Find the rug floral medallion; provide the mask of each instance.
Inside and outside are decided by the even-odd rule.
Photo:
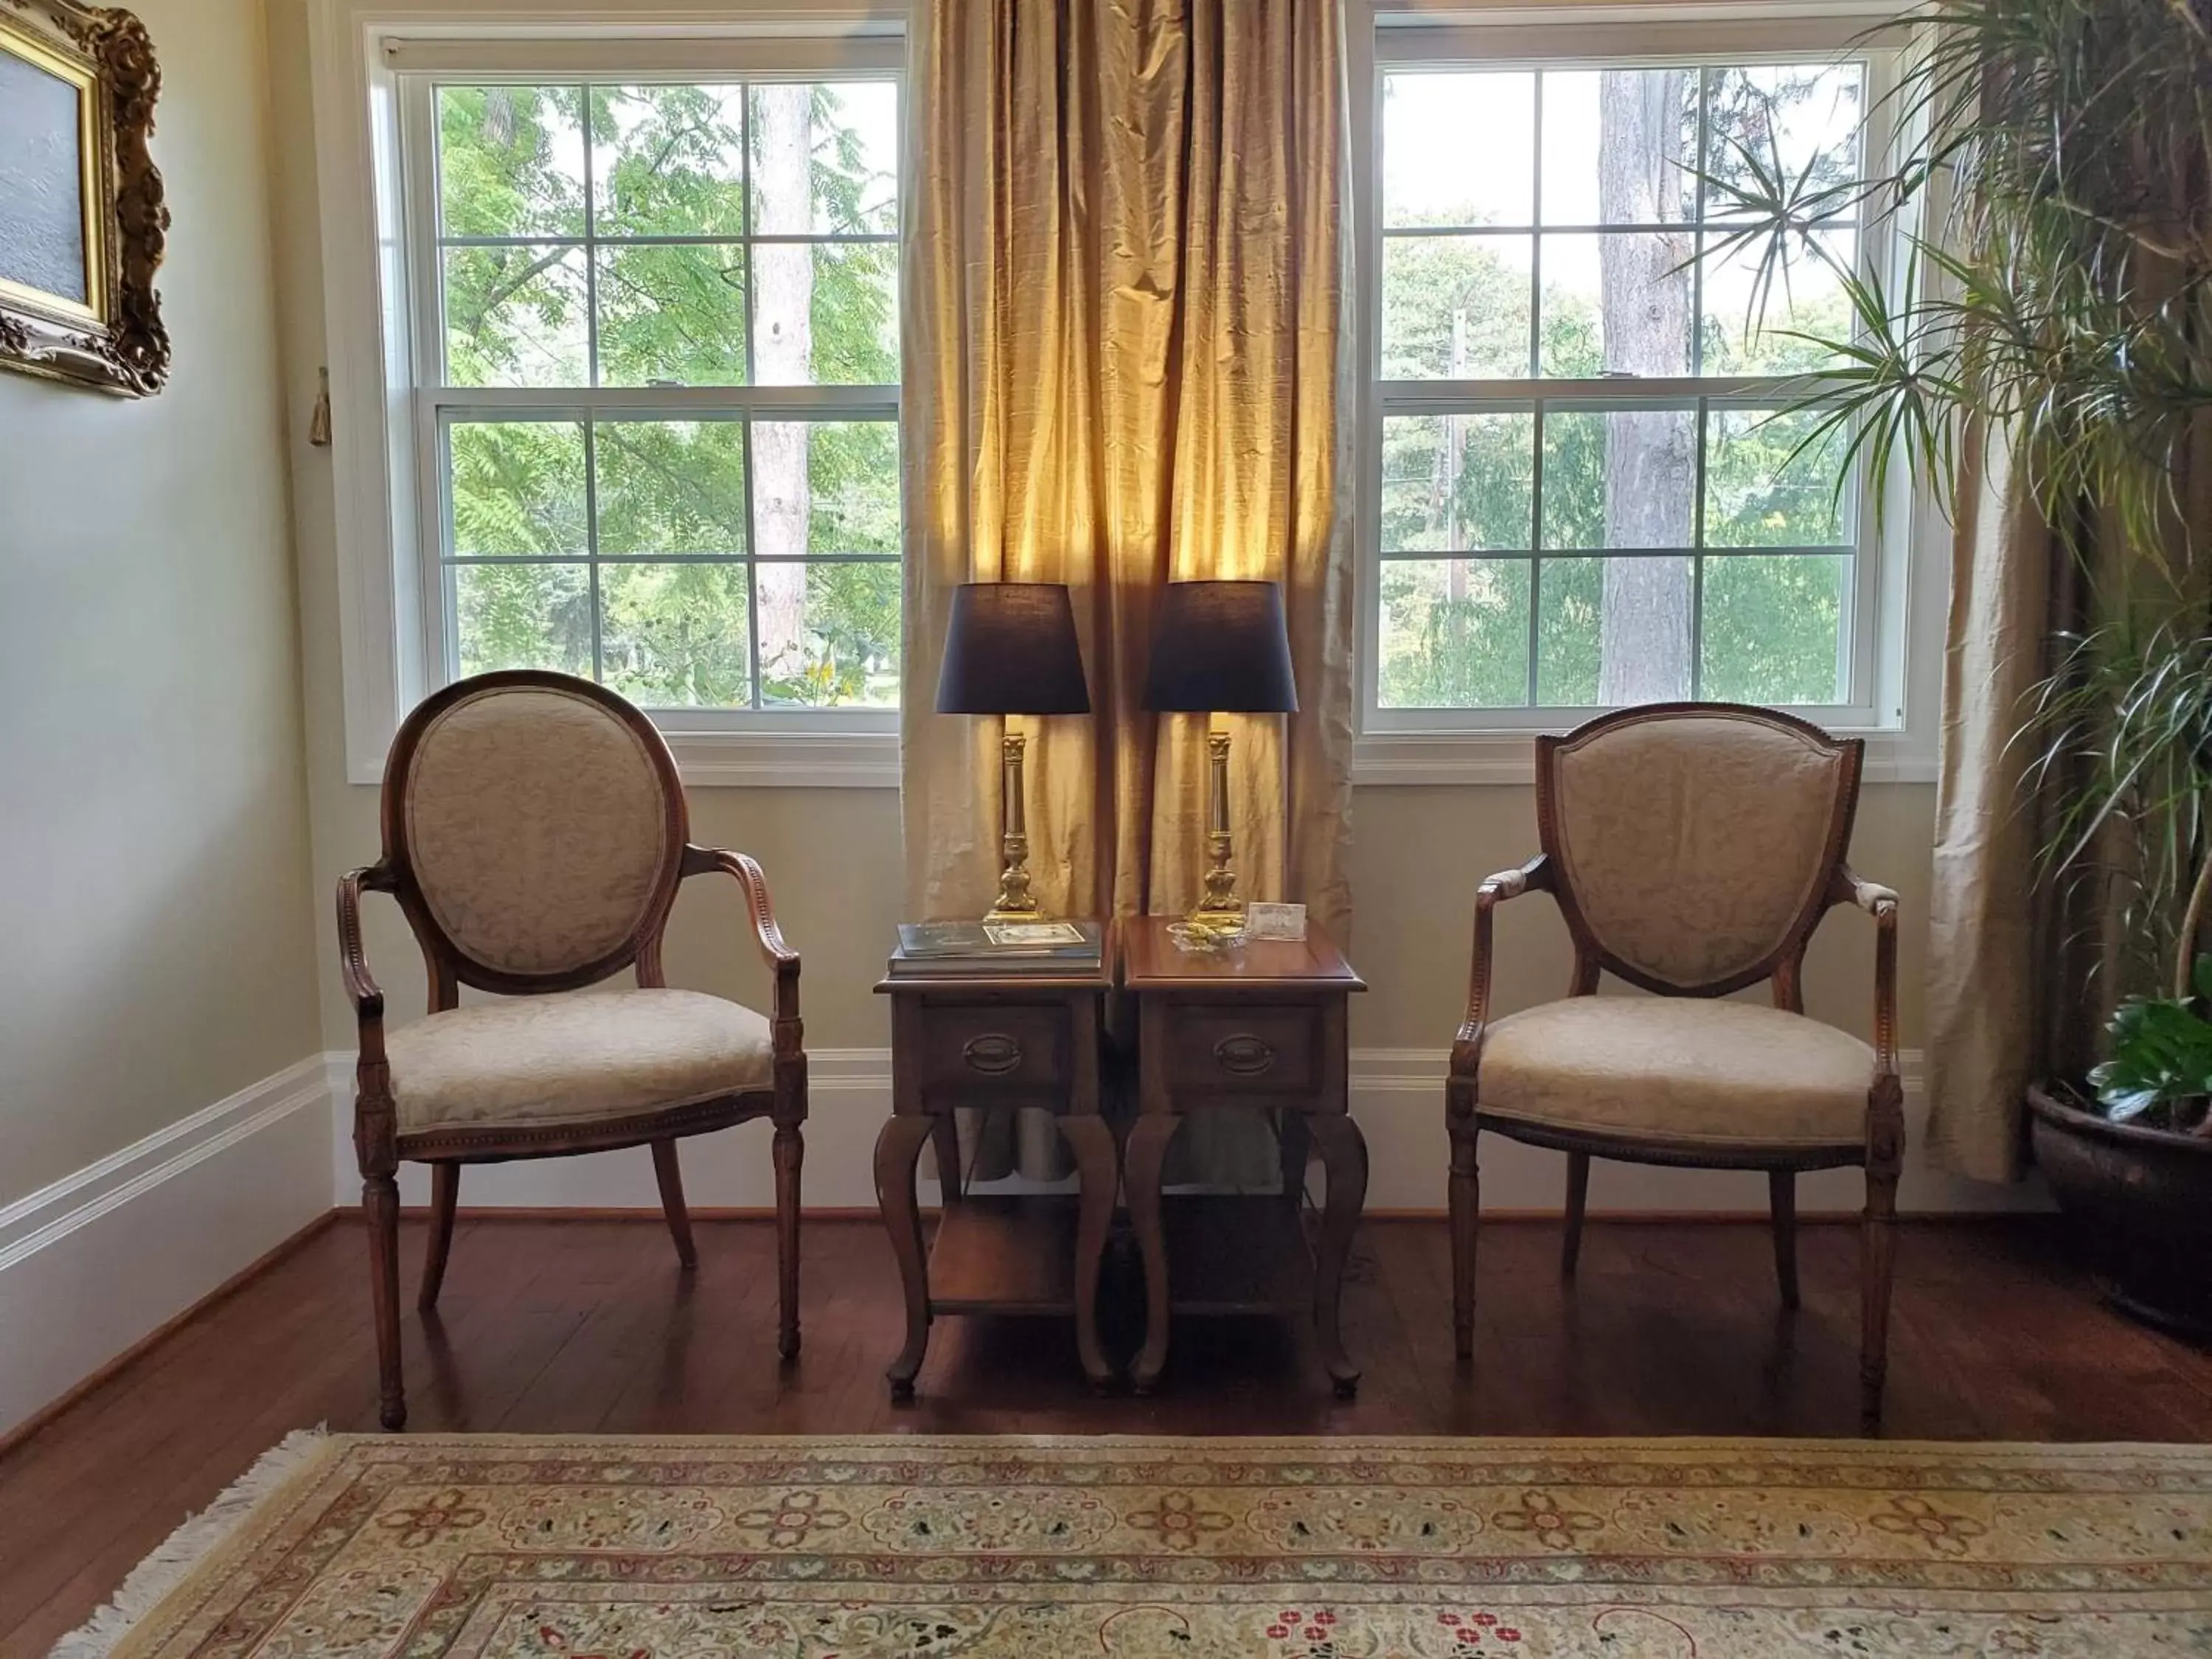
[[[1467,1659],[1550,1656],[2060,1656],[2212,1655],[2212,1448],[1885,1445],[1878,1443],[1326,1440],[525,1438],[336,1437],[129,1633],[118,1653],[173,1659],[333,1659],[337,1655],[482,1659],[888,1659],[890,1655],[1042,1659]]]

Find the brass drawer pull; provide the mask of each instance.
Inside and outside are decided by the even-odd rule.
[[[1275,1051],[1270,1044],[1255,1035],[1243,1033],[1226,1036],[1215,1045],[1213,1052],[1218,1061],[1224,1070],[1241,1076],[1255,1076],[1268,1071],[1275,1061]]]
[[[974,1037],[964,1044],[963,1053],[964,1061],[970,1069],[982,1074],[994,1076],[1003,1075],[1019,1068],[1023,1057],[1021,1045],[1012,1036],[1003,1033],[988,1033]]]

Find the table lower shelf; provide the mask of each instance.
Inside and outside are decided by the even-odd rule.
[[[957,1313],[1067,1314],[1074,1313],[1074,1257],[1078,1210],[1073,1195],[1045,1194],[1013,1196],[970,1195],[945,1206],[938,1220],[927,1264],[928,1301],[933,1312]]]
[[[1298,1210],[1279,1195],[1168,1194],[1162,1199],[1162,1231],[1166,1253],[1170,1311],[1199,1315],[1266,1313],[1306,1316],[1313,1310],[1313,1257]]]
[[[936,1225],[927,1268],[930,1309],[941,1313],[1071,1314],[1074,1311],[1074,1253],[1079,1208],[1073,1194],[970,1195],[943,1207]],[[1298,1212],[1279,1197],[1170,1194],[1162,1200],[1171,1311],[1181,1314],[1309,1314],[1313,1307],[1313,1258]],[[1115,1271],[1117,1260],[1136,1269],[1134,1243],[1122,1229],[1109,1249],[1101,1300],[1115,1300],[1121,1281],[1138,1306],[1144,1297],[1140,1275]]]

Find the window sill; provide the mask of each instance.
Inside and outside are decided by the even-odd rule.
[[[1400,732],[1362,733],[1355,741],[1352,779],[1356,786],[1528,786],[1534,783],[1534,732]],[[1935,781],[1938,768],[1932,739],[1910,731],[1886,730],[1856,732],[1839,729],[1838,735],[1863,737],[1867,746],[1863,781],[1871,783],[1924,784]]]
[[[897,788],[900,781],[899,738],[896,731],[847,732],[667,731],[664,732],[685,785],[693,787]]]
[[[900,783],[899,738],[896,730],[849,731],[757,731],[678,729],[662,729],[686,787],[897,788]],[[374,786],[382,781],[381,756],[373,764],[352,768],[352,781]]]

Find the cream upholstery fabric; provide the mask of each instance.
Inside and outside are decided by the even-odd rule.
[[[1842,759],[1802,734],[1744,716],[1656,716],[1608,729],[1559,749],[1554,779],[1559,863],[1583,916],[1607,951],[1650,975],[1685,987],[1717,983],[1757,963],[1780,943],[1826,873],[1823,854],[1844,775]]]
[[[1586,996],[1540,1006],[1498,1020],[1485,1036],[1478,1072],[1479,1112],[1554,1127],[1681,1142],[1792,1146],[1855,1144],[1863,1139],[1875,1059],[1871,1047],[1848,1034],[1800,1014],[1741,1002],[1641,996]]]
[[[434,1014],[391,1032],[386,1048],[401,1133],[442,1128],[568,1125],[646,1113],[772,1084],[772,1042],[769,1020],[750,1009],[705,994],[673,989],[637,989],[512,999]]]
[[[427,905],[458,948],[489,968],[514,974],[555,974],[583,966],[617,949],[648,915],[681,849],[668,836],[661,778],[642,739],[611,712],[582,697],[558,690],[508,688],[464,698],[438,716],[421,735],[404,787],[407,851]]]

